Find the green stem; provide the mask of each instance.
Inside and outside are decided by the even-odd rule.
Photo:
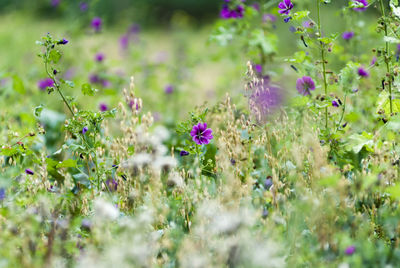
[[[72,116],[76,116],[75,115],[70,105],[66,99],[64,95],[61,90],[60,86],[57,82],[54,75],[50,73],[48,69],[49,55],[49,49],[46,49],[46,50],[45,69],[47,74],[53,81],[57,91],[61,97],[63,101],[68,108],[72,115]]]
[[[324,88],[325,98],[327,98],[328,92],[328,86],[326,76],[326,68],[325,53],[324,44],[320,41],[321,58],[322,62],[323,76],[324,84]],[[316,0],[317,2],[317,8],[318,22],[317,22],[319,37],[320,39],[322,36],[321,28],[320,9],[320,0]],[[325,129],[328,130],[328,107],[325,107]]]
[[[389,82],[388,80],[389,88],[389,94],[390,110],[390,114],[391,116],[393,112],[392,95],[392,78],[390,68],[390,51],[389,42],[386,41],[385,44],[385,61],[387,74],[389,75]],[[386,21],[385,10],[383,2],[383,0],[380,0],[380,6],[382,14],[382,17],[384,21],[384,28],[385,36],[388,36],[388,29]]]

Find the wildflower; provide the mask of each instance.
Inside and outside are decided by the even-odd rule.
[[[100,103],[99,106],[100,111],[103,112],[107,111],[108,109],[108,108],[107,104],[103,103]]]
[[[140,31],[140,25],[135,23],[131,25],[129,29],[129,33],[132,34],[138,34]]]
[[[368,71],[362,67],[361,66],[358,70],[358,75],[362,77],[368,77],[369,75]]]
[[[345,31],[342,35],[342,38],[345,40],[349,40],[354,37],[354,32],[350,31],[346,32]]]
[[[25,173],[28,175],[34,175],[34,171],[30,170],[32,169],[27,168],[26,170],[25,168]]]
[[[54,76],[55,74],[56,76],[58,72],[55,68],[53,71]]]
[[[335,100],[332,101],[332,106],[335,107],[339,107],[339,103]]]
[[[6,197],[6,193],[4,188],[0,188],[0,201],[3,201],[5,198]]]
[[[298,79],[296,83],[296,88],[299,93],[304,96],[311,95],[310,90],[315,90],[315,84],[311,77],[307,76],[303,76],[303,77]]]
[[[126,50],[128,48],[129,42],[129,36],[127,35],[122,35],[119,40],[120,44],[120,47],[124,50]]]
[[[231,15],[228,5],[224,5],[220,13],[220,17],[223,19],[227,19],[231,18]]]
[[[50,78],[46,78],[38,81],[38,86],[40,90],[44,90],[48,87],[54,87],[54,81]]]
[[[303,22],[302,25],[304,28],[312,28],[314,26],[314,22],[310,20],[307,20]]]
[[[172,94],[174,89],[172,85],[167,85],[169,86],[166,86],[164,91],[165,91],[166,94]]]
[[[57,42],[57,44],[64,45],[68,43],[69,41],[67,39],[63,38],[63,39]]]
[[[180,151],[180,156],[185,156],[189,155],[189,152],[188,152],[184,150]]]
[[[102,22],[101,18],[98,17],[94,17],[91,22],[91,27],[97,32],[99,32],[101,30]]]
[[[268,190],[272,187],[273,183],[272,179],[269,175],[264,181],[263,185],[266,190]]]
[[[256,11],[260,11],[260,4],[258,3],[254,3],[251,5]]]
[[[60,3],[60,0],[51,0],[51,4],[53,7],[57,7]]]
[[[290,1],[292,0],[285,0],[283,1],[278,4],[278,8],[281,10],[277,11],[281,14],[289,15],[291,10],[294,7],[292,2]]]
[[[269,85],[269,78],[265,76],[263,84],[262,82],[254,88],[249,96],[249,106],[252,113],[256,118],[260,122],[264,122],[267,118],[267,116],[277,109],[281,105],[282,101],[282,96],[280,87]]]
[[[370,66],[371,64],[371,66],[376,64],[377,60],[378,59],[374,56],[372,60]]]
[[[285,18],[284,17],[284,22],[287,23],[293,18],[290,16]]]
[[[105,56],[104,55],[103,53],[97,53],[95,56],[95,61],[100,62],[102,62],[103,61]]]
[[[231,10],[227,4],[224,4],[222,9],[220,13],[220,17],[223,19],[236,18],[242,18],[244,15],[244,7],[241,5],[236,6],[236,8]]]
[[[109,190],[113,192],[117,190],[118,184],[115,180],[116,179],[111,179],[113,180],[108,180],[107,179],[106,184]]]
[[[346,251],[344,251],[346,255],[353,255],[355,253],[356,249],[354,245],[350,245],[352,246],[348,246],[345,250]]]
[[[264,23],[269,22],[276,22],[277,18],[275,15],[271,14],[264,14],[263,17],[263,21]]]
[[[196,144],[200,145],[205,144],[209,144],[210,140],[213,139],[212,133],[212,129],[208,128],[206,123],[199,123],[196,125],[194,125],[190,134],[193,138],[193,140]]]
[[[83,127],[82,132],[83,136],[88,130],[88,127],[84,126],[86,127]]]
[[[353,8],[353,10],[360,12],[362,12],[366,10],[368,6],[368,1],[366,0],[354,0],[353,3],[356,3],[361,5],[362,6]]]
[[[90,83],[94,83],[93,84],[101,82],[100,81],[100,79],[98,75],[96,74],[91,74],[90,73],[89,78]]]
[[[80,11],[83,12],[87,11],[88,9],[88,3],[86,2],[81,2],[79,6],[80,7]]]
[[[253,66],[255,67],[254,68],[257,73],[262,73],[262,68],[263,70],[262,65],[258,64],[257,64]]]

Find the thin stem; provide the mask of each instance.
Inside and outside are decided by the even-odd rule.
[[[46,72],[47,74],[53,81],[57,91],[61,97],[63,101],[68,108],[72,115],[72,116],[76,116],[75,115],[70,105],[66,99],[60,88],[60,86],[57,82],[53,74],[50,73],[48,69],[49,55],[49,49],[46,49],[45,67]]]
[[[391,116],[393,112],[392,95],[392,78],[390,68],[390,50],[389,43],[387,40],[385,43],[385,61],[387,74],[389,75],[389,79],[388,83],[389,89],[389,94],[390,110],[390,114]],[[383,2],[383,0],[380,0],[380,6],[384,23],[384,28],[385,36],[388,36],[388,29],[386,21],[385,10]]]
[[[327,98],[328,92],[328,86],[326,76],[326,68],[325,53],[324,44],[320,41],[321,58],[322,62],[323,76],[324,84],[324,88],[325,98]],[[320,39],[322,36],[321,28],[320,9],[320,0],[316,0],[317,2],[317,8],[318,22],[317,22],[319,37]],[[325,107],[325,129],[328,130],[328,107]]]

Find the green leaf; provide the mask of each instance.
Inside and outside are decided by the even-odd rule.
[[[376,112],[377,113],[379,114],[380,111],[384,111],[385,116],[386,115],[390,115],[390,104],[389,93],[386,91],[382,91],[379,96],[378,98]],[[396,99],[392,100],[392,109],[393,113],[396,113],[400,112],[400,100]]]
[[[21,94],[25,94],[25,89],[22,79],[17,76],[18,75],[14,75],[13,78],[13,90]]]
[[[52,50],[49,54],[49,60],[55,64],[57,64],[59,61],[61,57],[61,53],[57,50]]]
[[[267,37],[262,29],[256,29],[251,32],[249,43],[250,46],[257,47],[261,48],[264,54],[270,54],[275,52],[277,48],[277,37],[274,35],[268,35]]]
[[[364,132],[360,135],[361,134],[354,134],[348,137],[346,146],[347,150],[351,150],[355,153],[359,153],[364,147],[367,151],[373,152],[373,147],[374,143],[372,134],[371,134]]]
[[[57,164],[56,168],[65,168],[76,167],[77,165],[77,161],[72,159],[67,159],[62,162]]]
[[[35,106],[34,113],[35,117],[38,117],[36,118],[40,117],[41,113],[43,110],[43,106],[42,104],[40,105],[36,107]]]
[[[94,95],[96,91],[94,88],[92,88],[90,84],[86,83],[84,84],[83,84],[81,89],[83,94],[87,96],[94,96]]]
[[[305,11],[301,11],[297,12],[292,15],[293,20],[299,20],[304,18],[308,16],[310,12],[311,11],[306,10]]]
[[[79,183],[87,187],[91,186],[90,185],[90,181],[88,175],[87,175],[83,173],[80,173],[76,174],[72,176],[76,183]]]
[[[0,153],[1,155],[9,157],[14,155],[18,153],[18,150],[15,148],[4,148],[2,149],[1,149]]]

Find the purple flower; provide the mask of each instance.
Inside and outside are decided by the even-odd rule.
[[[88,130],[88,127],[84,126],[86,127],[83,127],[82,132],[83,136]]]
[[[189,155],[189,152],[188,152],[184,150],[180,151],[180,156],[185,156]]]
[[[352,9],[359,12],[362,12],[366,10],[368,6],[368,1],[366,0],[355,0],[352,2],[357,3],[358,3],[362,5],[363,6],[354,8]]]
[[[57,7],[60,3],[60,0],[51,0],[51,4],[53,7]]]
[[[359,67],[358,70],[358,75],[362,77],[368,77],[369,75],[368,71],[362,67]]]
[[[38,85],[39,89],[44,91],[48,87],[54,87],[54,81],[50,78],[46,78],[42,79],[38,81]]]
[[[257,3],[253,3],[252,6],[256,11],[259,11],[260,9],[260,4],[256,2]]]
[[[263,21],[264,23],[269,22],[276,22],[277,18],[275,15],[271,14],[264,14],[263,17]]]
[[[166,86],[164,91],[165,91],[166,94],[172,94],[174,90],[173,86],[171,85],[167,85],[169,86]]]
[[[343,32],[342,37],[344,40],[349,40],[354,37],[354,32],[350,31],[346,31],[348,32]]]
[[[273,183],[272,179],[269,175],[264,181],[263,185],[266,190],[268,190],[272,187]]]
[[[63,38],[63,39],[57,42],[57,44],[62,45],[64,45],[68,43],[69,41],[67,39]]]
[[[255,71],[258,73],[262,73],[263,67],[262,69],[262,65],[258,64],[257,63],[254,67]]]
[[[304,28],[311,28],[315,25],[314,24],[311,20],[307,20],[303,22],[302,25]]]
[[[89,78],[90,83],[94,83],[93,84],[101,82],[100,81],[100,79],[98,75],[96,74],[91,74],[90,73]]]
[[[315,84],[311,77],[307,76],[303,76],[303,77],[298,79],[296,83],[296,88],[299,93],[304,96],[311,95],[310,90],[315,90]]]
[[[196,144],[200,145],[205,144],[209,144],[210,140],[213,139],[212,133],[212,129],[208,128],[206,123],[199,123],[196,125],[194,125],[190,134],[193,138],[193,140]]]
[[[6,196],[6,192],[4,188],[0,188],[0,201],[3,201],[4,200]]]
[[[374,56],[372,60],[370,65],[375,65],[375,64],[377,60],[378,59]]]
[[[356,249],[354,245],[350,245],[352,246],[348,246],[345,250],[344,253],[347,255],[353,255],[355,253]]]
[[[140,31],[140,25],[135,23],[131,25],[129,29],[129,33],[131,34],[135,34],[134,35],[139,33]]]
[[[99,106],[99,110],[102,112],[104,112],[108,110],[108,108],[107,104],[103,103],[100,103]]]
[[[231,10],[227,4],[224,4],[222,9],[220,13],[220,17],[223,19],[236,18],[242,18],[244,15],[244,8],[242,5],[238,5],[235,9]]]
[[[294,7],[292,2],[290,1],[292,0],[285,0],[283,1],[278,4],[278,8],[281,10],[277,11],[281,14],[289,15],[290,11]]]
[[[335,107],[339,107],[339,103],[335,100],[332,101],[332,106]]]
[[[26,170],[25,168],[25,173],[29,175],[34,175],[34,171],[30,170],[32,169],[27,168]]]
[[[122,35],[119,40],[120,44],[120,47],[124,50],[126,50],[128,48],[129,42],[129,36],[125,34],[126,35]]]
[[[95,56],[95,61],[100,62],[102,62],[103,61],[105,57],[103,53],[97,53]]]
[[[264,82],[257,85],[252,89],[251,93],[248,98],[249,106],[252,113],[256,118],[260,122],[265,122],[269,114],[273,112],[282,105],[283,98],[282,93],[280,87],[269,85],[269,77],[263,77]]]
[[[88,9],[88,3],[84,2],[81,2],[79,6],[80,7],[80,11],[83,12],[87,11]]]
[[[284,22],[287,23],[293,18],[290,16],[285,18],[284,17]]]
[[[220,13],[220,17],[223,19],[227,19],[231,18],[231,13],[229,8],[228,5],[223,5],[223,7]]]
[[[117,190],[118,184],[115,180],[115,179],[110,180],[110,179],[106,181],[107,186],[110,191],[113,192]]]
[[[99,32],[101,30],[102,22],[101,18],[99,17],[94,17],[91,22],[91,27],[97,32]]]

